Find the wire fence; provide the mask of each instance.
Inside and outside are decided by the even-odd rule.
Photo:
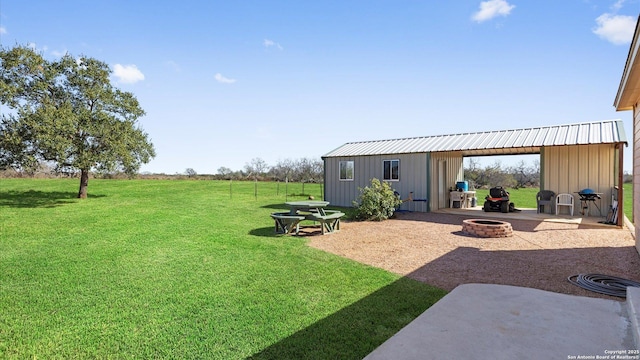
[[[265,197],[282,197],[286,201],[290,198],[309,197],[320,200],[324,198],[324,183],[309,183],[299,182],[277,181],[273,182],[257,181],[240,181],[228,180],[228,186],[229,196],[231,199],[235,196],[246,196],[251,193],[254,198]]]

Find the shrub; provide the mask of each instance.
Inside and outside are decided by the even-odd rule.
[[[381,183],[378,179],[374,178],[371,181],[371,185],[364,188],[359,188],[360,194],[358,200],[352,203],[356,209],[355,217],[360,220],[379,221],[385,220],[391,217],[394,213],[396,209],[402,202],[388,183],[384,182]]]

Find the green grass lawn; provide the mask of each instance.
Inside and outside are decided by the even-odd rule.
[[[275,235],[270,213],[282,209],[285,200],[303,199],[300,184],[289,184],[286,196],[284,184],[258,183],[247,182],[134,180],[90,180],[88,200],[76,200],[78,180],[1,179],[0,184],[0,358],[202,358],[229,359],[361,359],[443,296],[445,291],[306,246],[305,238]],[[304,193],[321,197],[320,186],[307,184]]]
[[[624,196],[623,207],[624,212],[628,219],[633,222],[633,184],[631,183],[627,183],[623,184],[623,192]]]
[[[540,188],[521,188],[519,189],[507,189],[510,194],[510,201],[515,204],[516,208],[536,208],[536,195]],[[632,206],[633,202],[633,183],[625,183],[623,186],[624,199],[623,208],[625,215],[631,220],[633,220],[632,214],[633,212]],[[489,193],[489,189],[480,189],[475,193],[480,206],[484,203],[484,199]]]
[[[509,193],[510,201],[514,203],[516,208],[536,208],[536,195],[540,188],[521,188],[519,189],[506,189]],[[478,200],[478,205],[481,206],[484,202],[485,197],[489,194],[489,189],[477,189],[476,192],[476,196]]]

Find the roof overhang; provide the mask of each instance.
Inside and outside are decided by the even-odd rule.
[[[517,155],[522,154],[539,154],[543,147],[584,145],[617,144],[627,144],[622,119],[592,122],[518,129],[430,136],[384,140],[353,142],[347,143],[322,156],[322,158],[401,154],[426,153],[457,152],[465,156]]]
[[[496,148],[480,149],[463,151],[462,154],[464,157],[473,156],[486,156],[509,155],[518,155],[535,154],[539,154],[541,147],[520,147],[518,148]]]
[[[614,105],[617,111],[632,110],[635,104],[637,104],[640,99],[640,58],[638,57],[638,53],[640,46],[639,36],[640,28],[640,21],[637,20],[636,27],[623,73],[615,100]]]

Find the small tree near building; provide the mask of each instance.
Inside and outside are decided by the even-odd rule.
[[[402,201],[387,182],[381,182],[374,177],[371,181],[371,185],[364,188],[359,188],[360,194],[358,201],[354,201],[353,204],[356,209],[356,218],[360,220],[379,221],[386,220],[392,216],[397,208],[401,205]]]

